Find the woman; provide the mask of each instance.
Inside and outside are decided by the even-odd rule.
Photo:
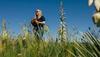
[[[34,26],[33,31],[37,37],[39,39],[43,37],[44,32],[43,28],[44,30],[45,21],[45,17],[42,15],[42,11],[38,9],[35,11],[35,17],[31,22],[32,25]]]

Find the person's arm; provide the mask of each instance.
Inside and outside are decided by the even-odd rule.
[[[39,24],[45,24],[45,21],[43,21],[41,22],[36,20],[36,23]]]
[[[45,21],[41,21],[43,22],[37,22],[40,24],[45,24]]]
[[[39,24],[45,24],[45,17],[43,15],[41,18],[41,21],[35,21]]]
[[[33,26],[37,24],[36,21],[35,17],[34,19],[31,20],[31,23]]]

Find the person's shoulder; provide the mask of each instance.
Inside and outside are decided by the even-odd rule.
[[[45,19],[45,17],[43,16],[41,16],[41,19]]]
[[[43,16],[41,16],[41,18],[44,22],[45,21],[45,17]]]
[[[41,18],[46,18],[43,16],[41,16]]]

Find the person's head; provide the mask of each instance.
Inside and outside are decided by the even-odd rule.
[[[39,9],[38,9],[35,11],[35,15],[38,16],[42,16],[42,11]]]

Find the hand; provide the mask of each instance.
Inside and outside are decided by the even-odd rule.
[[[35,20],[36,24],[39,24],[39,21]]]

